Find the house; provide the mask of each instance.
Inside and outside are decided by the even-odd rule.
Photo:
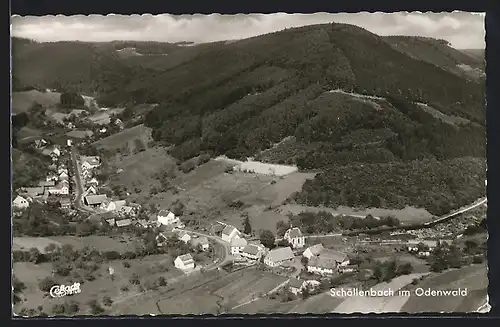
[[[281,248],[277,248],[270,251],[269,252],[264,259],[264,263],[269,266],[272,267],[276,267],[286,262],[290,262],[292,261],[294,257],[292,249],[289,247],[283,247]]]
[[[22,187],[21,192],[26,194],[27,195],[32,198],[43,195],[44,193],[44,187],[26,187],[28,188],[23,188]]]
[[[348,257],[345,253],[329,249],[326,249],[320,253],[318,257],[320,258],[332,260],[336,263],[337,266],[346,266],[350,264],[350,261]]]
[[[108,130],[104,127],[100,129],[99,131],[100,133],[104,133]]]
[[[93,178],[87,182],[86,181],[86,185],[97,187],[98,187],[99,183],[97,179],[95,178]]]
[[[337,264],[335,260],[330,258],[314,257],[313,257],[308,261],[307,266],[307,271],[314,274],[325,275],[332,275],[337,269]]]
[[[59,175],[59,177],[58,175],[59,180],[67,180],[69,176],[68,175],[67,171],[62,171]]]
[[[63,181],[65,182],[58,183],[56,186],[47,188],[48,194],[59,195],[68,195],[69,193],[69,185],[67,181]]]
[[[216,224],[211,227],[211,230],[213,234],[218,236],[221,235],[221,234],[224,229],[226,227],[220,224]]]
[[[202,250],[203,251],[207,251],[209,248],[209,242],[207,237],[203,236],[204,237],[199,237],[191,240],[191,242],[192,246],[196,248],[199,246]]]
[[[230,244],[231,246],[231,254],[234,255],[240,255],[241,251],[247,246],[247,241],[243,238],[238,237],[240,236],[235,236],[232,240]]]
[[[124,200],[118,200],[116,201],[105,201],[101,204],[100,208],[106,211],[116,211],[122,209],[120,208],[126,204],[126,201]]]
[[[123,129],[124,128],[124,124],[123,121],[118,118],[115,121],[115,125],[119,127],[119,129]]]
[[[110,226],[115,226],[116,221],[115,218],[111,218],[106,220],[105,220],[108,224]]]
[[[303,256],[307,258],[308,259],[310,259],[315,256],[318,256],[324,249],[323,245],[320,243],[309,247],[303,252]]]
[[[36,148],[41,148],[47,145],[48,143],[47,141],[42,138],[41,139],[37,139],[34,141],[35,147]]]
[[[157,215],[157,220],[163,225],[168,225],[177,223],[181,220],[179,218],[175,216],[175,214],[167,210],[163,209],[159,211]]]
[[[195,263],[193,258],[192,258],[191,254],[183,254],[185,255],[178,256],[174,261],[174,263],[175,267],[183,271],[193,269],[195,268]]]
[[[187,232],[183,231],[179,231],[177,235],[178,235],[179,240],[183,241],[184,243],[188,243],[191,239],[191,237]]]
[[[135,209],[133,207],[124,205],[118,210],[119,212],[119,214],[124,215],[131,216],[135,216],[136,214]]]
[[[132,225],[132,220],[130,219],[124,219],[120,220],[116,220],[115,223],[117,227],[126,227]]]
[[[84,203],[89,206],[94,207],[99,207],[101,204],[107,200],[107,196],[104,194],[100,194],[102,195],[90,195],[85,197],[84,199]]]
[[[24,209],[28,207],[29,207],[29,201],[26,199],[18,195],[13,201],[13,207],[20,209]]]
[[[68,174],[68,171],[65,165],[59,165],[57,168],[57,174],[59,175],[64,172],[64,173]]]
[[[49,146],[51,147],[47,147],[42,150],[42,155],[49,156],[53,156],[57,158],[58,157],[62,154],[57,146]]]
[[[97,167],[100,166],[100,157],[98,156],[82,156],[81,155],[80,160],[82,163],[82,167],[84,166],[88,168],[88,169],[92,169]]]
[[[67,209],[71,208],[71,201],[70,199],[65,197],[66,198],[61,198],[59,201],[60,204],[62,209]]]
[[[140,228],[149,228],[150,226],[150,224],[148,220],[142,219],[140,220],[139,220],[135,222],[135,226],[139,227]]]
[[[71,139],[67,139],[66,145],[68,146],[66,147],[71,147],[72,145],[72,140]]]
[[[354,272],[358,271],[359,267],[356,265],[348,265],[344,266],[340,266],[338,267],[338,271],[341,273],[347,273]]]
[[[286,231],[284,237],[284,239],[288,241],[292,246],[295,249],[304,247],[305,243],[305,238],[299,228],[295,227],[296,228],[291,228]]]
[[[290,291],[295,295],[302,293],[303,288],[305,281],[300,279],[295,278],[291,278],[288,282],[287,284]]]
[[[47,182],[51,182],[51,181],[55,182],[58,181],[58,176],[54,174],[49,174],[48,176],[47,174],[46,181]]]
[[[245,258],[249,260],[259,260],[262,256],[264,251],[263,247],[260,246],[255,244],[249,244],[243,248],[240,252],[240,255]]]
[[[89,186],[85,192],[85,195],[95,195],[97,194],[97,190],[94,186],[90,186],[90,188]]]
[[[419,251],[417,255],[420,257],[426,257],[430,256],[431,252],[429,251]]]
[[[228,243],[231,243],[234,237],[235,238],[236,236],[240,237],[240,233],[235,227],[230,225],[226,225],[222,232],[222,240]]]
[[[409,252],[413,252],[413,253],[421,251],[422,252],[432,251],[435,247],[437,247],[438,242],[433,240],[411,240],[407,242],[407,248]]]

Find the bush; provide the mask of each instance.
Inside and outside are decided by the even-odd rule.
[[[123,266],[126,268],[130,268],[131,267],[130,263],[125,261],[124,263],[123,261]]]
[[[161,286],[166,286],[167,284],[166,279],[162,276],[158,278],[158,285]]]
[[[97,315],[103,313],[104,311],[104,310],[97,301],[98,300],[92,300],[88,302],[89,307],[91,308],[91,312],[93,315]]]
[[[39,289],[44,292],[49,292],[52,287],[57,284],[52,278],[48,277],[46,277],[39,282]]]
[[[79,310],[79,306],[77,302],[73,301],[69,302],[71,303],[66,303],[65,306],[65,312],[69,314],[74,314],[78,312]]]
[[[128,286],[124,285],[122,286],[121,286],[120,290],[123,292],[128,292],[129,290]]]
[[[476,255],[475,257],[474,255],[472,262],[475,264],[480,264],[484,262],[484,256],[480,255]]]
[[[56,315],[61,315],[65,313],[65,309],[66,309],[64,305],[60,304],[54,304],[52,308],[52,313]]]
[[[111,306],[113,302],[109,296],[104,296],[102,301],[105,306]]]
[[[129,280],[130,284],[135,285],[139,285],[140,283],[140,281],[137,275],[134,273]]]

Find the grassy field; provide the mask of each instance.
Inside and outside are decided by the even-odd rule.
[[[417,313],[420,312],[471,312],[476,310],[485,301],[487,292],[488,282],[486,265],[474,265],[444,272],[440,274],[434,274],[426,278],[410,290],[412,294],[406,304],[402,307],[401,312]],[[444,298],[437,296],[416,296],[414,293],[415,288],[419,288],[435,290],[451,290],[461,288],[467,288],[467,296],[448,296]]]
[[[403,209],[385,209],[377,208],[359,209],[341,206],[335,209],[331,208],[324,208],[312,207],[295,204],[288,204],[283,208],[286,213],[298,214],[305,211],[317,212],[320,211],[326,211],[335,215],[344,214],[349,214],[363,216],[370,214],[376,217],[391,215],[399,219],[403,223],[416,223],[430,221],[434,216],[422,208],[407,207]]]
[[[28,139],[35,138],[41,136],[43,132],[39,130],[26,126],[25,126],[19,130],[18,134],[17,138],[18,136],[19,141],[30,140]]]
[[[121,253],[128,251],[134,251],[136,245],[138,241],[131,237],[124,235],[114,238],[107,236],[101,236],[94,235],[85,237],[67,236],[37,237],[13,237],[13,250],[22,250],[27,251],[31,248],[36,247],[40,252],[44,252],[44,249],[47,245],[52,243],[59,246],[69,244],[73,246],[75,250],[80,249],[86,246],[102,251],[117,251]]]
[[[133,144],[136,139],[140,139],[145,144],[143,145],[147,147],[148,142],[151,140],[151,129],[141,124],[124,130],[118,133],[112,135],[106,138],[100,140],[94,143],[97,148],[114,149],[118,149],[122,148],[126,146],[133,151],[135,149],[135,145]]]
[[[26,112],[34,103],[38,103],[44,107],[54,106],[60,103],[60,93],[56,92],[48,92],[46,93],[35,90],[30,91],[14,92],[12,94],[12,112],[15,114],[22,112]]]
[[[70,300],[76,301],[80,307],[80,314],[89,314],[88,300],[98,300],[105,309],[110,310],[101,303],[104,296],[109,296],[113,302],[118,302],[138,292],[138,286],[130,284],[129,280],[133,274],[137,275],[142,286],[148,281],[156,280],[160,277],[164,277],[167,281],[172,278],[176,278],[183,274],[174,267],[170,257],[163,255],[155,255],[140,259],[126,260],[131,267],[125,267],[122,260],[117,260],[97,265],[97,269],[93,273],[95,279],[91,281],[85,280],[81,277],[85,271],[81,269],[73,269],[71,275],[67,277],[54,277],[55,281],[59,284],[70,285],[76,282],[81,282],[81,293],[65,298],[52,298],[47,296],[39,288],[38,284],[41,279],[52,276],[52,263],[46,263],[35,265],[31,263],[15,263],[13,267],[13,274],[27,286],[20,296],[23,301],[15,306],[14,311],[18,312],[23,308],[36,308],[41,305],[45,313],[51,314],[51,309],[54,304],[60,304]],[[113,279],[109,273],[110,266],[114,269]],[[122,289],[125,285],[129,290]]]

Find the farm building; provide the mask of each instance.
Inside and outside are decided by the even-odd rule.
[[[39,182],[39,186],[44,187],[52,187],[56,185],[54,180],[50,180],[52,181],[41,181]]]
[[[102,195],[90,195],[85,197],[84,199],[84,203],[89,206],[97,208],[98,207],[104,202],[106,201],[107,197],[105,194],[100,194]]]
[[[48,194],[59,195],[69,195],[69,183],[66,181],[68,180],[63,180],[55,186],[54,187],[50,187],[47,189],[48,193]]]
[[[115,223],[117,227],[126,227],[132,225],[132,220],[130,219],[124,219],[120,220],[116,220]]]
[[[80,159],[82,168],[88,169],[92,169],[100,166],[100,157],[98,156],[81,156]]]
[[[29,201],[26,199],[18,195],[13,201],[13,207],[20,209],[24,209],[28,207],[29,207]]]
[[[42,187],[28,187],[26,188],[22,188],[20,193],[24,193],[28,196],[33,198],[44,194],[44,188]]]
[[[226,225],[222,232],[222,240],[228,243],[231,243],[234,237],[235,238],[237,235],[238,237],[240,236],[240,232],[233,226],[229,225]]]
[[[231,242],[231,254],[234,255],[240,255],[241,251],[247,246],[247,241],[243,238],[238,237],[234,237]]]
[[[248,245],[244,247],[240,254],[241,254],[241,256],[249,260],[260,260],[264,252],[264,250],[262,247],[255,244],[248,244]]]
[[[346,266],[350,264],[350,261],[346,253],[341,252],[329,249],[326,249],[320,253],[318,257],[320,258],[329,259],[335,261],[338,266]]]
[[[282,248],[277,248],[270,251],[269,252],[266,256],[264,260],[265,264],[271,267],[276,267],[286,262],[290,262],[292,261],[294,257],[292,249],[289,247],[284,247]]]
[[[124,200],[118,200],[114,201],[105,201],[101,204],[100,208],[106,211],[116,211],[121,209],[126,203],[126,201]]]
[[[301,293],[303,289],[303,286],[305,281],[300,279],[295,278],[291,278],[287,284],[289,289],[293,294],[297,295]]]
[[[183,271],[193,269],[195,268],[195,263],[193,258],[192,258],[191,254],[183,254],[185,255],[178,256],[174,261],[174,263],[175,267]]]
[[[208,238],[203,236],[204,237],[199,237],[191,240],[191,242],[192,246],[196,248],[197,247],[199,246],[203,251],[207,251],[209,248],[209,243]]]
[[[292,246],[295,250],[295,248],[300,248],[304,247],[305,243],[305,238],[299,228],[295,227],[296,228],[291,228],[286,231],[284,237],[284,239],[288,241]]]
[[[179,218],[175,216],[175,214],[167,210],[163,209],[158,212],[157,217],[158,222],[159,222],[163,225],[169,225],[174,224],[179,222],[180,220]]]
[[[179,231],[177,235],[178,235],[179,240],[183,241],[184,243],[188,243],[191,239],[191,237],[187,232],[183,231]]]
[[[303,256],[307,258],[307,259],[311,259],[312,257],[317,256],[324,250],[324,248],[322,244],[316,244],[314,245],[309,247],[303,252]]]
[[[312,257],[308,262],[307,267],[307,271],[314,274],[325,275],[331,275],[335,272],[337,268],[337,264],[335,260],[328,258],[316,257]]]

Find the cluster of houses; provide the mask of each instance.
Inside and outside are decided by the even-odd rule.
[[[44,180],[39,181],[38,185],[34,187],[22,187],[17,190],[17,196],[13,201],[13,208],[24,209],[28,207],[34,201],[45,202],[49,199],[54,199],[60,204],[63,209],[67,209],[71,208],[69,173],[67,166],[62,159],[63,151],[59,146],[55,145],[47,146],[48,142],[43,139],[37,139],[34,143],[36,148],[40,150],[42,154],[51,158],[53,163],[49,166],[50,171],[46,176]]]

